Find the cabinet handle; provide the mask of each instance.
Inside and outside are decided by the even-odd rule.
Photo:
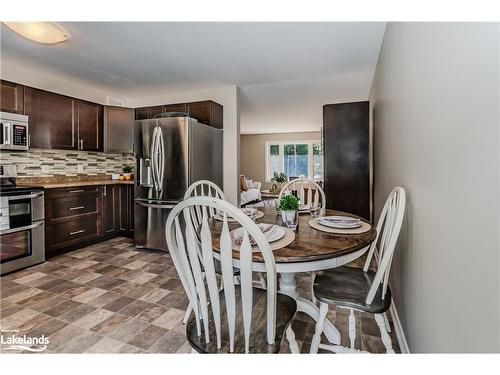
[[[103,187],[103,196],[106,196],[107,194],[107,188],[105,184]]]
[[[86,190],[82,189],[77,189],[79,190],[70,190],[69,193],[76,193],[83,192]]]
[[[31,136],[32,135],[28,134],[28,148],[32,147],[31,146]]]
[[[73,235],[83,233],[86,231],[82,229],[83,230],[73,231],[75,232],[70,232],[70,235]]]
[[[84,206],[79,206],[77,207],[70,207],[69,210],[78,210],[83,209],[86,207]]]

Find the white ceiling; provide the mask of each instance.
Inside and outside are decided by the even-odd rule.
[[[245,85],[315,78],[353,72],[374,70],[386,23],[186,23],[70,22],[61,24],[73,35],[69,41],[60,45],[44,46],[33,43],[16,35],[2,24],[1,33],[1,52],[4,57],[24,60],[41,67],[48,68],[67,76],[128,96],[135,96],[163,90],[178,91],[227,85]]]

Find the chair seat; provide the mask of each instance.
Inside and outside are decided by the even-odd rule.
[[[253,298],[252,321],[251,327],[249,353],[279,353],[281,344],[284,333],[295,316],[297,309],[296,301],[292,298],[286,295],[277,293],[276,316],[276,330],[275,343],[270,346],[267,342],[267,320],[266,316],[267,298],[267,291],[259,288],[253,288]],[[221,308],[221,348],[217,350],[215,328],[212,318],[209,324],[210,343],[206,343],[204,334],[203,323],[201,323],[201,333],[198,337],[196,326],[196,319],[193,314],[187,325],[186,330],[187,338],[192,348],[201,353],[230,353],[229,348],[229,336],[224,295],[224,290],[219,293]],[[234,349],[234,353],[245,353],[245,346],[241,300],[241,290],[239,286],[235,286],[236,298],[236,316]],[[209,316],[212,317],[211,311],[209,306]]]
[[[364,272],[363,269],[344,266],[320,272],[316,276],[313,288],[315,297],[320,301],[329,304],[348,307],[367,312],[379,314],[388,310],[391,303],[391,292],[388,286],[384,299],[382,299],[382,285],[380,285],[374,298],[371,304],[366,304],[365,300],[375,277],[375,273],[371,271]]]

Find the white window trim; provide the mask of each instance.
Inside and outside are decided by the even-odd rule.
[[[321,140],[298,140],[294,141],[265,141],[265,178],[266,182],[271,183],[272,176],[270,176],[269,166],[270,146],[273,145],[279,145],[279,160],[280,168],[279,172],[284,172],[284,146],[291,144],[308,144],[308,178],[313,180],[314,174],[313,176],[314,171],[313,144],[322,144]]]

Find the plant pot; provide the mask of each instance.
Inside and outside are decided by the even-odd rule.
[[[125,178],[125,180],[131,180],[132,176],[132,174],[130,173],[124,173],[123,175]]]

